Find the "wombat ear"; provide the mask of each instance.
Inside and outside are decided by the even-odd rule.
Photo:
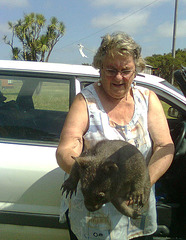
[[[103,171],[108,174],[110,173],[110,174],[114,172],[117,172],[118,170],[118,166],[113,162],[105,162],[102,166]]]

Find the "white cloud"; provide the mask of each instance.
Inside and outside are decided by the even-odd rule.
[[[147,23],[149,15],[149,12],[142,11],[144,12],[142,13],[135,14],[125,13],[112,14],[110,13],[104,14],[95,18],[92,20],[92,24],[94,27],[105,28],[112,28],[112,30],[116,31],[118,30],[126,32],[130,34],[135,34],[141,30]]]
[[[157,30],[160,36],[161,35],[163,37],[170,37],[172,35],[173,29],[173,24],[170,23],[170,22],[166,22],[158,26]]]
[[[164,37],[172,37],[173,35],[173,23],[167,22],[164,23],[158,27],[157,32],[158,30],[158,34]],[[177,23],[176,32],[176,36],[179,37],[186,37],[186,20],[179,20]]]
[[[29,5],[29,4],[28,0],[0,0],[0,6],[10,7],[14,8],[12,7],[25,7]]]
[[[88,1],[91,1],[92,5],[97,6],[95,7],[100,7],[111,6],[111,5],[117,8],[121,8],[119,7],[126,8],[130,7],[134,8],[137,8],[142,7],[148,5],[148,4],[152,6],[156,6],[165,2],[170,1],[168,0],[155,1],[151,0],[119,0],[93,0],[95,1],[90,0]]]

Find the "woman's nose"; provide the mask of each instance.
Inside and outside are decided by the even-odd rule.
[[[120,81],[124,79],[124,78],[121,73],[121,72],[118,71],[115,77],[116,80]]]
[[[120,73],[122,72],[117,72],[116,76],[115,77],[116,82],[117,81],[126,80],[126,78]]]

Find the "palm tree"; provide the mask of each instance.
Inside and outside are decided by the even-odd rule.
[[[65,30],[65,26],[64,26],[63,22],[59,22],[57,18],[53,17],[51,18],[50,23],[47,27],[44,34],[43,28],[45,27],[46,21],[45,17],[41,14],[30,13],[32,14],[24,15],[24,18],[19,20],[15,23],[9,22],[9,27],[12,31],[12,36],[11,40],[8,40],[7,36],[4,36],[4,42],[10,46],[12,51],[12,58],[16,60],[35,61],[42,61],[48,62],[49,58],[54,47],[64,34]],[[14,41],[16,37],[21,44],[21,48],[14,46]]]

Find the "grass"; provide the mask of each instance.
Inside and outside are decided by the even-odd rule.
[[[35,109],[49,110],[58,111],[68,111],[69,109],[69,83],[64,83],[44,82],[41,86],[37,88],[33,96],[33,101]],[[23,81],[15,81],[13,87],[11,88],[7,88],[2,90],[3,95],[7,98],[6,102],[13,100],[15,101],[21,88],[22,82]]]
[[[35,93],[33,97],[33,99],[34,105],[36,109],[41,109],[59,111],[68,111],[69,109],[69,84],[63,83],[56,84],[52,83],[44,83],[42,86],[40,91],[39,94]]]

